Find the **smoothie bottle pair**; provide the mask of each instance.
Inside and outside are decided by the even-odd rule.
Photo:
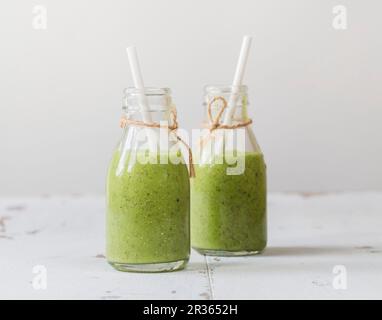
[[[266,170],[263,155],[256,141],[247,111],[248,104],[247,87],[242,85],[226,86],[205,86],[203,132],[193,153],[192,159],[190,147],[177,133],[178,121],[170,90],[161,88],[130,88],[125,91],[122,123],[123,135],[114,154],[109,168],[107,182],[106,256],[109,263],[119,271],[159,272],[179,270],[185,267],[189,258],[191,246],[202,254],[224,256],[251,255],[259,253],[266,247]],[[181,150],[189,152],[188,166],[183,159]],[[136,87],[144,82],[136,81]]]

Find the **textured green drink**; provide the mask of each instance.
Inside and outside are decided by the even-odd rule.
[[[229,165],[227,163],[210,165],[200,165],[196,167],[196,177],[191,182],[191,232],[192,246],[202,253],[214,255],[244,255],[260,253],[265,247],[267,239],[266,204],[266,168],[262,153],[248,152],[245,156],[245,172],[240,175],[227,175],[226,170]]]
[[[169,158],[168,164],[142,164],[136,161],[129,172],[127,168],[129,160],[124,160],[126,168],[119,174],[120,152],[116,152],[110,165],[107,184],[107,259],[113,266],[122,271],[150,271],[150,265],[163,263],[163,268],[168,271],[168,264],[172,263],[175,269],[182,269],[188,260],[190,250],[189,217],[190,212],[189,187],[189,179],[186,164],[172,164]],[[155,271],[165,271],[160,269],[155,265]],[[134,265],[141,266],[135,270]],[[147,265],[146,269],[141,265]]]

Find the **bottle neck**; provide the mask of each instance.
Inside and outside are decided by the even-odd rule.
[[[241,86],[235,87],[231,86],[205,86],[204,103],[206,117],[206,121],[210,123],[219,118],[219,121],[222,125],[227,119],[227,114],[232,115],[230,124],[234,125],[248,120],[249,118],[247,110],[248,104],[247,86]]]
[[[136,152],[144,150],[148,150],[152,152],[166,152],[174,146],[176,141],[174,134],[176,127],[175,110],[170,93],[170,89],[164,88],[145,88],[141,90],[134,88],[129,88],[124,91],[123,105],[124,115],[121,121],[121,125],[124,129],[119,149],[131,152]]]
[[[237,87],[229,86],[205,86],[204,104],[206,117],[205,126],[209,129],[202,138],[202,142],[200,145],[200,159],[201,163],[211,163],[216,155],[220,155],[233,151],[240,153],[251,152],[261,152],[251,126],[252,122],[248,115],[247,109],[248,105],[248,101],[247,86],[241,86]]]
[[[123,109],[127,118],[134,120],[140,120],[147,123],[152,122],[170,121],[171,111],[176,107],[173,105],[170,88],[145,88],[142,90],[134,88],[128,88],[124,90]]]

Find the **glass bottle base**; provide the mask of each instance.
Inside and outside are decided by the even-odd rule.
[[[196,247],[192,248],[195,250],[199,253],[203,255],[212,256],[232,257],[247,256],[256,255],[261,254],[263,250],[245,251],[246,250],[240,251],[228,251],[224,250],[206,249],[194,248]]]
[[[171,262],[157,263],[133,264],[125,263],[109,262],[109,264],[119,271],[126,272],[152,273],[169,272],[176,271],[184,269],[187,264],[188,259],[184,259],[175,261]]]

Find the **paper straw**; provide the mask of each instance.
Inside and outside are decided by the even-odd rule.
[[[233,81],[232,86],[231,94],[228,101],[228,105],[222,123],[225,125],[232,125],[232,118],[235,112],[237,102],[238,98],[238,90],[242,83],[244,75],[246,65],[248,58],[252,37],[250,36],[244,36],[236,69]],[[222,139],[218,139],[211,154],[211,151],[207,149],[203,150],[201,157],[203,163],[213,159],[212,154],[216,154],[224,151],[225,135],[223,131],[223,135]],[[249,132],[249,136],[252,142],[254,137],[251,127],[246,127],[246,131]]]
[[[238,89],[242,84],[246,66],[249,54],[252,38],[253,37],[246,35],[248,36],[244,36],[242,43],[240,54],[237,65],[232,86],[232,91],[228,102],[228,106],[224,117],[223,124],[228,125],[232,124],[232,118],[234,114],[236,107],[238,96]]]
[[[147,98],[144,91],[144,84],[140,67],[137,52],[135,46],[131,46],[126,49],[128,57],[134,85],[139,91],[139,103],[141,111],[143,121],[148,123],[152,122],[151,114],[149,112],[149,107],[148,103]],[[147,134],[150,151],[157,152],[157,137],[156,132],[149,128],[145,128]]]

